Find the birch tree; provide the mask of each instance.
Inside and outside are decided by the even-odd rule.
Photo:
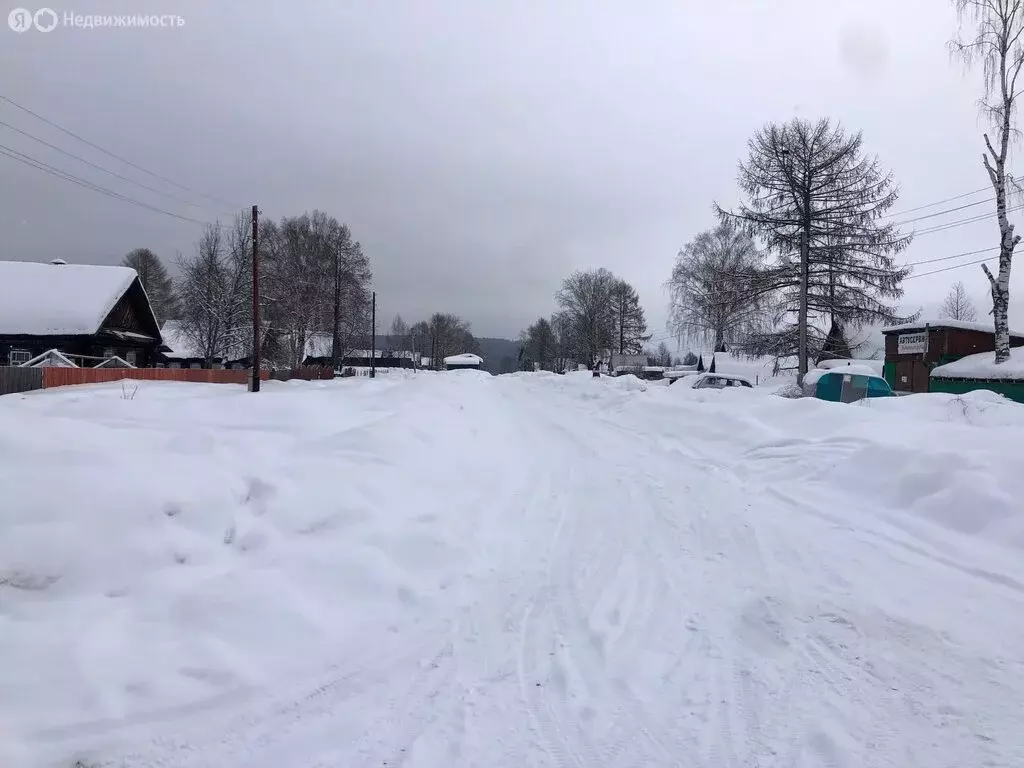
[[[953,320],[968,322],[974,322],[977,318],[977,313],[973,303],[962,281],[958,281],[950,289],[943,302],[940,312],[941,317]]]
[[[716,351],[724,349],[726,342],[736,342],[761,308],[764,300],[749,289],[754,271],[763,265],[764,257],[751,237],[733,220],[725,219],[715,229],[700,233],[680,250],[670,278],[666,285],[670,295],[670,327],[677,336],[704,344],[710,341]]]
[[[995,134],[993,143],[988,133],[983,134],[985,150],[982,154],[983,165],[995,192],[997,221],[999,229],[999,266],[997,275],[993,275],[987,264],[981,264],[991,288],[995,342],[995,363],[1000,364],[1010,359],[1009,311],[1010,281],[1013,254],[1020,240],[1007,216],[1009,186],[1012,180],[1007,171],[1010,144],[1015,128],[1019,76],[1024,65],[1024,0],[954,0],[961,22],[974,26],[974,37],[954,39],[950,48],[968,67],[981,62],[984,80],[984,90],[980,103],[982,112],[990,121]]]

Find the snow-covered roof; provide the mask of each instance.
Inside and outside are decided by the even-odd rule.
[[[482,364],[483,360],[480,356],[470,353],[463,353],[444,358],[444,365],[478,365]]]
[[[204,358],[204,354],[184,332],[179,322],[175,321],[166,321],[161,330],[163,343],[172,351],[163,355],[170,359]]]
[[[942,328],[982,332],[991,334],[995,332],[992,322],[985,323],[969,322],[945,319],[929,319],[907,324],[881,328],[882,334],[911,331],[921,331],[925,329],[926,325],[932,328]],[[1024,337],[1024,332],[1010,330],[1011,335],[1015,336]]]
[[[307,338],[304,351],[306,357],[326,358],[332,356],[333,340],[333,334],[325,332],[315,332]]]
[[[20,365],[20,367],[63,367],[75,368],[80,367],[57,349],[51,349]]]
[[[995,380],[1002,379],[1017,379],[1024,380],[1024,348],[1012,348],[1010,359],[1001,364],[996,365],[994,352],[987,352],[970,355],[959,360],[935,367],[931,372],[931,376],[948,378],[987,379]]]
[[[90,335],[96,333],[105,319],[137,277],[135,270],[127,267],[0,261],[0,335]]]
[[[834,373],[840,375],[856,375],[874,378],[883,378],[874,369],[867,365],[854,363],[849,365],[829,369],[824,367],[813,369],[806,374],[803,381],[805,386],[813,386],[817,384],[821,377],[830,373]]]
[[[137,367],[117,355],[105,359],[93,368],[134,368]]]

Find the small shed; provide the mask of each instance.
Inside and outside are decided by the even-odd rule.
[[[449,371],[454,370],[481,370],[483,360],[480,356],[470,353],[461,354],[450,356],[444,358],[445,369]]]
[[[971,355],[995,351],[994,332],[991,324],[946,320],[932,320],[881,329],[885,339],[885,354],[884,377],[894,391],[922,393],[930,391],[930,380],[932,369]],[[1011,331],[1011,347],[1024,347],[1024,333]]]
[[[935,368],[931,372],[930,391],[960,394],[980,389],[990,390],[1017,402],[1024,403],[1024,348],[1012,349],[1010,359],[1000,364],[996,364],[993,352],[971,355]]]

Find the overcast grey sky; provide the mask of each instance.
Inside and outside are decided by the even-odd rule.
[[[0,27],[0,93],[105,147],[196,190],[244,207],[255,202],[273,219],[318,207],[349,223],[371,257],[384,325],[397,311],[412,322],[433,311],[452,311],[468,319],[478,335],[513,336],[539,315],[550,315],[560,280],[576,268],[607,267],[636,285],[657,338],[664,334],[667,298],[662,287],[682,243],[715,223],[710,203],[734,204],[736,167],[750,135],[767,121],[829,116],[864,132],[866,147],[893,171],[902,189],[900,211],[980,188],[986,183],[980,162],[982,124],[975,108],[980,79],[949,60],[946,43],[957,27],[955,12],[946,0],[643,0],[336,0],[332,2],[51,0],[57,14],[172,13],[185,19],[184,27],[31,30],[21,35]],[[0,157],[0,258],[112,263],[133,247],[148,246],[167,258],[191,249],[200,227],[115,201]],[[131,187],[0,127],[1,144],[170,211],[206,220],[232,210],[214,202],[195,208]],[[996,224],[986,221],[919,237],[905,255],[912,262],[996,245]],[[912,308],[937,303],[954,280],[962,278],[985,314],[985,280],[977,266],[908,281],[907,302]],[[0,119],[127,175],[133,172],[1,102]],[[980,206],[921,224],[939,223],[990,210]],[[136,173],[139,180],[185,197],[195,197]],[[1019,299],[1010,323],[1024,325]],[[919,273],[959,262],[920,266]],[[1018,268],[1013,290],[1024,290]]]

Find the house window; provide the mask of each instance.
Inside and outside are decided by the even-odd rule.
[[[138,354],[136,350],[131,350],[126,352],[125,359],[128,363],[134,366],[137,365],[137,354]]]
[[[11,349],[9,353],[9,366],[18,366],[31,360],[32,356],[29,351],[20,349]]]
[[[103,359],[109,359],[115,357],[115,350],[112,348],[106,348],[103,352]]]

